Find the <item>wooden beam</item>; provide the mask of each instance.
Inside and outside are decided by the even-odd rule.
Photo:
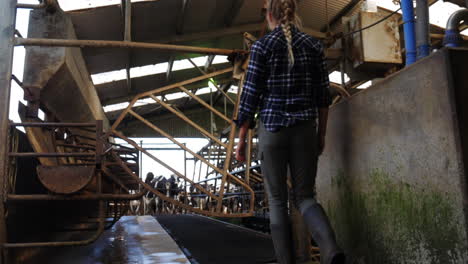
[[[83,40],[61,39],[39,38],[15,38],[14,42],[16,46],[28,46],[63,47],[78,47],[83,48],[87,47],[92,48],[116,48],[139,49],[151,49],[166,52],[172,52],[204,54],[208,55],[212,54],[221,55],[230,55],[234,53],[247,53],[243,50],[237,50],[188,46],[164,44],[157,43],[134,42],[99,40]]]
[[[184,87],[182,86],[178,87],[185,93],[189,96],[197,101],[202,105],[204,106],[217,115],[221,118],[228,122],[231,122],[231,120],[217,110],[213,107],[209,105],[209,104],[199,97],[192,93]]]
[[[213,84],[216,89],[225,96],[227,100],[228,100],[234,105],[237,103],[231,98],[210,78],[209,81],[209,82]],[[201,74],[205,75],[208,73],[199,68],[188,56],[187,59],[194,67],[195,68],[199,70]]]
[[[181,113],[175,109],[171,106],[165,103],[154,95],[150,94],[149,97],[150,97],[159,104],[186,122],[194,128],[210,139],[215,142],[219,145],[225,147],[223,148],[228,148],[228,145],[227,145],[222,142],[216,137],[209,132],[207,131],[196,123],[191,120],[185,115]]]
[[[146,92],[147,90],[141,90],[137,91],[133,90],[130,94],[123,96],[115,97],[111,97],[101,98],[101,102],[103,106],[106,106],[120,103],[124,102],[128,102],[136,96],[141,92]],[[206,83],[205,83],[198,82],[198,83],[189,84],[184,86],[191,91],[195,91],[201,88],[203,88],[207,87]],[[222,77],[221,79],[217,78],[218,83],[224,83],[230,80],[232,76]],[[161,94],[169,94],[174,93],[171,91],[169,91]],[[165,84],[158,84],[161,85],[167,85],[167,83],[163,83]],[[151,87],[148,87],[148,90],[151,89]]]

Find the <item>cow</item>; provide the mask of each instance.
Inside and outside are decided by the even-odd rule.
[[[139,215],[140,212],[140,208],[141,200],[131,200],[129,204],[129,213],[132,215]]]
[[[143,203],[144,215],[152,215],[155,213],[156,207],[155,200],[155,196],[152,192],[148,190],[144,195],[143,198]],[[146,177],[145,182],[147,184],[153,187],[152,183],[154,179],[154,174],[151,172],[149,172]]]
[[[217,200],[211,197],[212,196],[207,196],[206,199],[206,207],[208,211],[214,212],[216,209]],[[210,193],[214,194],[216,191],[216,187],[212,184],[210,184],[207,189]]]
[[[193,196],[196,195],[198,190],[193,185],[189,187],[188,197],[188,201],[189,205],[195,208],[199,207],[198,206],[197,197]]]
[[[160,193],[164,195],[166,195],[167,191],[167,187],[166,184],[167,180],[164,176],[160,176],[156,179],[155,179],[153,184],[154,188],[155,189]],[[160,198],[161,197],[156,196],[155,200],[156,208],[156,213],[159,214],[163,213],[166,211],[165,206],[165,201]]]
[[[194,208],[199,208],[197,209],[203,210],[207,207],[207,203],[208,199],[207,200],[207,195],[197,188],[196,188],[193,186],[191,186],[190,189],[191,195],[190,193],[191,199],[191,203]],[[208,185],[205,181],[205,183],[200,184],[200,187],[206,190],[208,190]]]
[[[171,177],[167,180],[165,184],[166,186],[166,196],[172,199],[177,201],[180,191],[179,186],[178,188],[179,183],[179,179],[177,176],[173,175],[171,175]],[[175,208],[176,208],[174,204],[168,204],[168,209],[171,214],[175,213]]]

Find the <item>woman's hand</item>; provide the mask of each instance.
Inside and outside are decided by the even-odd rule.
[[[236,160],[240,162],[244,162],[246,159],[245,155],[246,143],[246,135],[248,131],[249,127],[249,122],[247,121],[241,125],[239,133],[239,142],[238,142],[235,156]]]
[[[237,161],[241,162],[245,162],[246,158],[245,155],[245,151],[246,145],[245,141],[239,141],[237,145],[235,157]]]

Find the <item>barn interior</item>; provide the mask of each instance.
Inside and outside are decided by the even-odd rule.
[[[241,163],[234,158],[238,129],[235,124],[251,45],[268,32],[262,0],[82,0],[43,0],[33,3],[14,0],[1,0],[0,5],[0,107],[0,198],[0,263],[264,263],[275,260],[268,224],[269,215],[258,151],[257,129],[248,132],[247,162]],[[468,0],[439,0],[395,1],[385,6],[370,0],[297,0],[303,31],[321,41],[324,47],[333,103],[330,110],[326,149],[320,158],[316,184],[318,198],[329,215],[350,263],[466,263],[468,259],[468,135],[467,80],[468,54]],[[290,208],[297,254],[303,263],[320,263],[320,254],[295,208]],[[434,9],[449,5],[455,10],[442,26],[429,22]],[[13,71],[13,64],[19,46],[25,49],[22,77]],[[20,87],[25,96],[16,110],[11,108],[12,86]],[[19,10],[28,10],[27,32],[18,31]],[[158,175],[157,170],[164,170],[168,175]],[[20,120],[11,120],[12,111]]]

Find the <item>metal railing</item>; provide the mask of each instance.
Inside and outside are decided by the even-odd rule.
[[[123,166],[125,170],[147,190],[155,195],[162,200],[185,210],[209,216],[215,216],[244,217],[253,215],[254,209],[254,201],[255,197],[254,192],[246,181],[229,173],[231,167],[236,129],[233,119],[226,116],[207,103],[201,98],[184,87],[187,85],[196,82],[212,78],[219,75],[232,72],[234,68],[228,68],[185,81],[170,85],[140,94],[133,99],[125,110],[124,109],[107,133],[107,137],[113,137],[120,138],[130,145],[162,166],[200,192],[216,202],[216,210],[209,211],[194,207],[188,204],[170,197],[148,184],[131,172],[127,166]],[[222,176],[220,186],[216,186],[215,190],[209,190],[188,177],[187,175],[176,170],[150,152],[119,132],[117,128],[127,116],[131,116],[145,125],[156,133],[161,135],[169,140],[201,162],[206,166]],[[224,166],[220,168],[201,155],[192,150],[155,124],[149,121],[134,111],[137,101],[148,98],[152,99],[156,103],[182,120],[200,133],[223,150],[226,154],[224,162]],[[215,114],[229,124],[230,130],[229,136],[227,142],[223,142],[215,135],[208,131],[181,112],[162,99],[158,98],[158,95],[172,91],[177,92],[181,91],[191,98],[198,102],[202,106]],[[223,212],[223,201],[225,201],[225,190],[228,182],[243,187],[251,196],[249,208],[246,212],[238,213],[229,213]],[[238,100],[236,100],[234,115],[237,112]]]
[[[10,123],[10,128],[23,127],[27,129],[40,129],[49,132],[54,141],[55,150],[36,152],[30,152],[24,153],[16,151],[11,151],[7,154],[9,159],[17,159],[30,158],[43,159],[42,163],[48,164],[47,168],[52,168],[50,174],[61,174],[52,182],[40,182],[54,194],[15,194],[15,187],[5,188],[10,192],[6,194],[6,201],[12,204],[36,201],[96,201],[98,208],[96,226],[65,229],[59,231],[95,231],[89,238],[81,241],[39,242],[31,243],[27,242],[3,243],[4,248],[49,247],[74,246],[89,244],[96,240],[104,230],[108,229],[124,215],[128,208],[129,200],[140,199],[145,192],[130,194],[129,184],[122,184],[122,177],[117,176],[109,166],[113,163],[104,157],[111,155],[119,156],[120,146],[106,142],[103,137],[102,121],[98,119],[97,123],[62,123],[40,122]],[[85,168],[91,168],[88,178],[81,182],[82,186],[69,192],[60,193],[64,186],[68,186],[69,181],[63,173],[64,166],[72,170],[77,170],[76,165]],[[61,132],[54,129],[61,129],[68,132],[67,137],[57,142],[58,135],[53,134]],[[86,132],[88,136],[72,134],[70,129],[76,129]],[[112,193],[104,193],[103,185],[110,186],[115,186]],[[90,188],[95,191],[80,192],[83,188]],[[133,153],[132,149],[122,149],[128,152]],[[132,189],[139,189],[138,185]],[[137,160],[138,156],[131,158]],[[105,221],[108,217],[111,221]],[[76,139],[81,138],[81,142]],[[54,172],[56,168],[60,169]],[[105,178],[106,182],[102,183]]]
[[[96,231],[89,238],[81,241],[44,242],[26,243],[19,242],[9,243],[4,232],[6,227],[5,221],[6,217],[4,203],[0,203],[0,243],[2,253],[4,248],[42,247],[73,246],[90,244],[97,239],[103,231],[117,221],[127,210],[129,201],[141,198],[147,190],[163,200],[188,211],[211,216],[245,217],[253,214],[255,194],[249,184],[249,180],[230,174],[236,128],[231,119],[205,102],[189,90],[185,86],[194,82],[208,79],[222,74],[231,72],[234,68],[230,68],[137,95],[130,103],[107,133],[103,134],[102,122],[81,124],[65,123],[16,123],[8,126],[8,111],[0,111],[0,138],[6,143],[9,128],[21,126],[32,129],[45,128],[67,128],[86,131],[87,133],[70,135],[82,140],[82,144],[60,142],[56,144],[53,151],[40,151],[32,153],[8,152],[6,145],[0,147],[0,185],[3,185],[8,171],[4,166],[4,158],[11,159],[36,158],[51,166],[57,165],[76,166],[96,166],[96,172],[91,176],[96,180],[94,192],[86,193],[75,191],[65,194],[49,192],[44,194],[19,194],[2,192],[1,199],[9,203],[20,203],[34,201],[96,201],[98,206],[97,227],[87,229]],[[217,55],[231,55],[235,53],[246,53],[246,51],[151,43],[142,43],[127,41],[79,40],[59,39],[28,39],[14,33],[16,8],[49,8],[52,1],[44,0],[39,5],[19,4],[14,1],[5,1],[0,4],[5,11],[0,21],[1,32],[0,41],[4,44],[0,50],[0,57],[6,62],[0,69],[3,76],[11,76],[13,46],[44,46],[114,48],[131,48],[150,49],[163,51]],[[132,116],[156,132],[161,134],[221,175],[221,183],[218,190],[209,190],[172,168],[128,138],[118,132],[117,128],[126,116]],[[150,98],[186,122],[222,148],[226,152],[224,166],[220,168],[179,142],[173,137],[132,110],[139,99]],[[140,158],[128,154],[136,150],[159,163],[202,193],[216,202],[216,208],[212,211],[195,208],[189,204],[174,199],[164,194],[142,181],[137,169],[139,163],[132,162]],[[230,130],[227,141],[223,142],[215,135],[209,132],[164,101],[157,97],[160,93],[177,90],[183,92],[229,124]],[[250,196],[249,205],[243,212],[226,214],[223,210],[223,202],[230,199],[229,184],[241,186],[243,193]],[[8,99],[12,81],[3,77],[0,82],[4,88],[0,92],[3,104],[2,109],[8,109]],[[110,143],[113,137],[121,138],[134,148],[126,148]],[[221,91],[228,101],[236,103],[233,113],[237,112],[239,98],[234,100]],[[113,193],[104,193],[103,183],[113,185]],[[89,181],[84,185],[89,187]],[[105,218],[112,218],[110,222]]]

